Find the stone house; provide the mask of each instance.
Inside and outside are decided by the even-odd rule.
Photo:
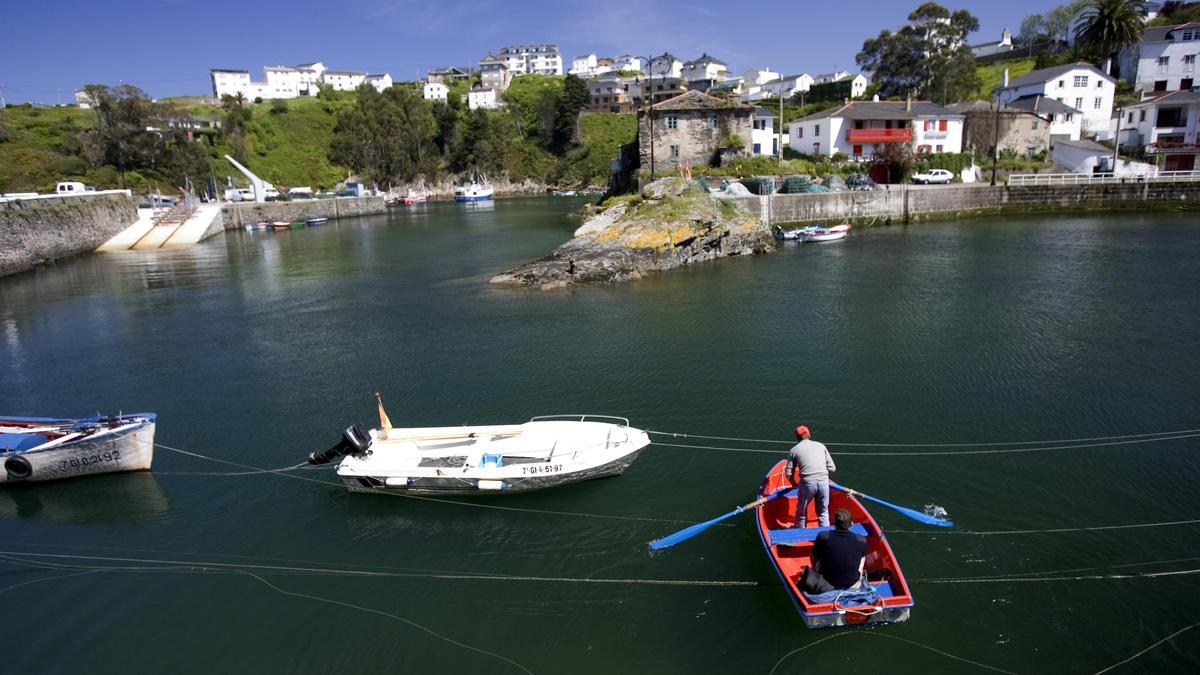
[[[643,169],[653,167],[654,173],[671,173],[677,165],[685,162],[693,166],[714,165],[718,160],[721,149],[731,147],[730,139],[737,138],[741,149],[748,150],[752,142],[752,120],[755,108],[727,101],[693,90],[654,105],[639,113],[639,152]]]
[[[991,103],[984,101],[974,101],[948,105],[949,109],[964,116],[963,149],[973,149],[978,155],[989,156],[994,144],[1001,152],[1012,151],[1029,158],[1042,151],[1050,151],[1051,127],[1049,121],[1031,112],[1007,106],[996,109]]]

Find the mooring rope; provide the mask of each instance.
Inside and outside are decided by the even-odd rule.
[[[1194,628],[1200,626],[1200,623],[1194,623],[1179,630],[1159,640],[1131,656],[1098,671],[1093,675],[1102,675],[1120,666],[1133,661],[1159,646],[1169,641],[1177,636]]]
[[[618,520],[624,521],[681,524],[690,524],[694,521],[676,519],[666,519],[636,516],[629,516],[560,511],[496,505],[392,492],[381,491],[376,494],[437,503],[452,504],[484,509],[576,517]],[[155,447],[193,457],[241,468],[248,471],[247,475],[254,473],[267,474],[341,488],[341,484],[299,475],[293,472],[266,469],[176,448],[155,442]]]
[[[1121,435],[1052,440],[956,443],[887,443],[865,442],[824,442],[828,446],[859,447],[986,447],[1028,445],[1045,445],[1091,441],[1102,441],[1159,436],[1200,433],[1200,429],[1188,429],[1184,430]],[[693,438],[742,442],[793,445],[794,441],[790,440],[746,438],[717,436],[650,430],[646,430],[648,434],[668,436],[679,438]]]
[[[455,571],[409,572],[362,570],[338,568],[289,566],[113,556],[55,554],[0,550],[0,560],[32,566],[60,569],[111,569],[116,570],[157,569],[148,565],[169,566],[173,569],[180,569],[237,572],[253,571],[268,574],[291,574],[303,576],[334,576],[380,578],[410,578],[461,581],[504,581],[540,583],[689,587],[747,587],[775,585],[756,581],[724,580],[702,580],[566,577],[515,575]],[[137,564],[143,567],[117,566],[81,566],[59,561],[82,561]]]
[[[1196,437],[1200,437],[1200,432],[1177,435],[1093,443],[1036,447],[1023,447],[997,448],[986,450],[973,450],[912,452],[884,451],[851,452],[839,451],[831,454],[838,456],[883,456],[906,457],[929,456],[959,456],[1028,453],[1125,445],[1177,440]],[[769,454],[779,456],[786,454],[784,449],[775,450],[687,444],[677,444],[653,441],[653,445],[678,448],[723,451],[741,453]],[[826,443],[826,445],[846,445],[844,444]]]
[[[1119,525],[1063,528],[981,531],[949,529],[933,530],[887,530],[885,534],[916,534],[939,535],[946,534],[984,536],[1036,534],[1134,529],[1169,526],[1200,524],[1200,519]]]
[[[773,675],[786,660],[798,653],[830,640],[856,635],[868,635],[896,640],[910,644],[960,662],[976,666],[990,671],[1012,675],[1018,675],[1016,673],[985,664],[952,654],[948,652],[904,638],[884,633],[860,631],[838,633],[816,640],[802,647],[792,650],[779,659],[769,671],[767,675]]]

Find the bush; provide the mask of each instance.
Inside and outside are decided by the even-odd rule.
[[[280,114],[288,112],[288,102],[284,99],[276,99],[271,103],[270,112],[273,114]]]
[[[262,104],[263,102],[263,98],[261,97],[255,97],[254,99],[254,103],[257,104]]]

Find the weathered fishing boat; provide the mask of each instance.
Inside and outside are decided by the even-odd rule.
[[[803,243],[818,243],[836,241],[846,238],[850,228],[849,225],[840,225],[829,228],[819,228],[813,231],[806,233],[803,238]]]
[[[756,513],[756,526],[767,556],[781,578],[785,590],[796,606],[806,626],[816,628],[869,623],[893,623],[907,620],[914,602],[909,587],[883,532],[867,510],[854,496],[841,489],[830,490],[830,514],[841,508],[848,509],[855,524],[851,530],[866,537],[868,547],[863,569],[869,588],[831,592],[817,596],[810,596],[801,590],[800,581],[803,570],[811,564],[811,554],[817,534],[829,528],[793,528],[798,499],[793,491],[763,503]],[[767,473],[759,495],[766,497],[790,485],[785,476],[786,460],[782,460]],[[809,503],[808,522],[816,522],[815,503]]]
[[[305,224],[309,226],[315,226],[322,225],[327,223],[329,219],[326,217],[319,217],[305,220]]]
[[[0,457],[4,470],[0,482],[41,481],[104,473],[149,470],[152,465],[156,416],[151,413],[71,419],[22,417],[0,417]]]
[[[494,189],[488,180],[485,175],[472,173],[467,184],[456,187],[454,191],[454,198],[456,202],[472,202],[487,201],[493,198]]]
[[[810,226],[799,227],[785,230],[776,226],[774,234],[775,238],[781,240],[802,240],[808,234],[820,228],[820,225],[808,225]]]
[[[537,416],[524,424],[425,428],[392,428],[381,408],[381,428],[368,430],[356,425],[346,429],[338,445],[309,455],[310,464],[324,464],[343,456],[336,473],[352,492],[399,492],[417,494],[470,494],[529,491],[623,473],[650,441],[645,431],[631,427],[626,418],[592,415]]]

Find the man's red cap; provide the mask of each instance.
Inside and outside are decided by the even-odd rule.
[[[795,428],[796,438],[801,439],[806,438],[810,436],[810,432],[807,426],[801,425]]]

